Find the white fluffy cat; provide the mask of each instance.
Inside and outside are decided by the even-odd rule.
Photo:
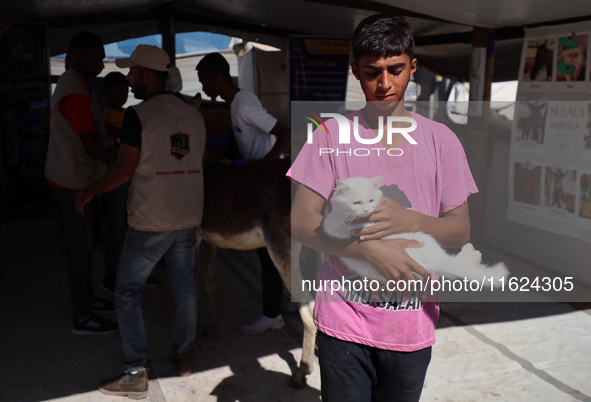
[[[481,263],[481,254],[468,242],[457,255],[448,255],[432,236],[421,232],[414,233],[401,233],[384,237],[384,239],[404,238],[424,242],[424,246],[419,248],[407,248],[405,252],[430,273],[449,277],[464,278],[481,282],[486,277],[485,286],[490,286],[491,276],[495,287],[501,284],[499,280],[509,274],[505,265],[501,262],[489,267]],[[380,187],[382,180],[382,176],[370,178],[355,177],[337,181],[337,185],[330,199],[331,209],[323,221],[323,228],[329,236],[342,239],[350,238],[352,229],[363,227],[373,223],[359,223],[359,218],[364,218],[370,215],[380,203],[383,195]],[[349,258],[341,257],[347,266],[359,275],[385,283],[386,279],[368,262]]]

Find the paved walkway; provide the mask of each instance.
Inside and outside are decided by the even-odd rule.
[[[448,303],[443,305],[432,362],[427,375],[422,401],[591,401],[591,310],[574,305],[555,303]],[[122,353],[118,334],[97,337],[75,336],[71,334],[70,309],[67,289],[65,239],[60,233],[58,220],[49,213],[35,218],[19,217],[0,223],[0,308],[1,314],[0,351],[1,357],[0,400],[10,402],[51,400],[60,401],[119,401],[127,399],[104,396],[95,389],[99,380],[116,375],[121,369]],[[286,329],[257,336],[240,335],[238,328],[260,312],[260,273],[256,254],[224,250],[218,257],[218,301],[219,323],[215,337],[199,336],[194,358],[196,371],[190,377],[176,378],[169,357],[172,298],[168,289],[165,267],[159,265],[153,274],[163,281],[163,287],[145,290],[144,307],[151,352],[151,382],[148,401],[320,401],[320,380],[318,368],[308,378],[309,387],[294,390],[288,386],[288,380],[300,357],[302,325],[297,314],[286,314]],[[103,257],[99,246],[95,252],[94,263],[100,268]],[[100,282],[100,269],[95,269],[95,284]]]

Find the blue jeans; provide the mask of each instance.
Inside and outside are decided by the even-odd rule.
[[[103,198],[106,212],[105,223],[104,255],[105,257],[105,273],[103,283],[107,288],[114,288],[116,281],[118,266],[127,228],[127,213],[126,206],[128,193],[130,182],[128,181],[116,189],[103,194]]]
[[[413,352],[400,352],[385,350],[345,341],[329,336],[319,331],[317,339],[321,377],[321,393],[323,402],[343,401],[368,402],[402,402],[419,401],[426,373],[431,357],[431,347]]]
[[[192,228],[165,232],[147,232],[128,228],[121,256],[116,284],[115,303],[125,358],[124,369],[127,372],[146,368],[148,357],[148,345],[141,305],[142,292],[147,279],[160,259],[164,257],[174,301],[173,330],[173,339],[172,354],[182,353],[192,350],[195,342],[197,321],[197,295],[195,273],[195,242],[196,228]]]

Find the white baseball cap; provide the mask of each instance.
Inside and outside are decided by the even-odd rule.
[[[151,45],[139,44],[129,58],[116,59],[115,63],[118,67],[123,68],[138,66],[158,71],[169,71],[171,66],[168,54],[162,49],[156,46]]]

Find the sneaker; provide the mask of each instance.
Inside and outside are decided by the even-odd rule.
[[[162,286],[161,285],[161,281],[156,278],[152,276],[149,276],[146,282],[145,286],[148,287],[154,288]]]
[[[91,310],[94,312],[111,313],[115,313],[115,309],[113,303],[108,302],[99,298],[95,298],[92,303],[91,306]]]
[[[282,312],[286,313],[290,313],[297,312],[299,308],[299,306],[297,302],[287,301],[282,304]]]
[[[114,380],[108,381],[98,387],[100,392],[107,395],[126,396],[131,399],[142,399],[147,397],[149,384],[148,379],[147,370],[143,369],[135,374],[128,373],[124,373]]]
[[[111,322],[103,319],[93,314],[92,314],[81,321],[74,320],[72,329],[72,333],[76,335],[104,335],[117,332],[118,331],[118,327],[117,323]]]
[[[285,324],[281,314],[274,318],[270,318],[264,315],[262,315],[250,323],[242,326],[240,329],[241,333],[246,334],[260,334],[270,330],[280,329],[284,327]]]
[[[193,370],[193,360],[192,351],[187,351],[189,352],[180,353],[173,355],[173,363],[176,369],[179,376],[188,376],[192,374]]]

